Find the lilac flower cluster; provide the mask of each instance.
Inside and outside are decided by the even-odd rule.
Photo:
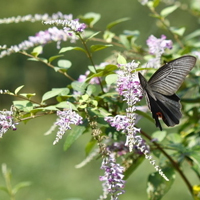
[[[71,110],[73,109],[67,109],[62,111],[57,111],[57,114],[58,118],[56,123],[55,123],[58,127],[59,125],[59,131],[57,133],[55,141],[53,143],[54,146],[60,139],[62,139],[63,136],[67,130],[71,129],[70,125],[72,124],[77,125],[84,123],[82,121],[82,117],[79,115],[74,111]]]
[[[16,130],[16,124],[18,124],[14,122],[13,117],[13,112],[11,108],[11,111],[0,111],[0,138],[2,138],[4,133],[6,133],[9,129]]]
[[[149,53],[156,56],[155,57],[155,58],[151,60],[150,59],[149,66],[149,67],[153,67],[157,68],[160,67],[160,59],[162,54],[164,53],[165,49],[172,49],[173,44],[171,40],[166,40],[166,36],[165,35],[161,35],[161,38],[156,38],[155,36],[151,35],[147,40],[147,42],[146,40],[148,47],[149,45]]]
[[[45,21],[44,24],[47,25],[52,25],[59,26],[59,25],[63,26],[65,31],[67,32],[71,31],[76,33],[80,33],[83,32],[86,27],[86,24],[82,23],[79,22],[79,19],[71,20],[65,20],[57,19],[59,20],[55,20]]]
[[[40,45],[44,45],[51,42],[57,42],[57,47],[60,48],[60,42],[63,41],[67,41],[69,38],[71,43],[75,42],[78,39],[76,35],[77,32],[83,32],[83,31],[86,27],[87,26],[83,23],[79,23],[77,19],[73,20],[71,14],[69,15],[63,15],[63,14],[59,12],[59,13],[52,15],[51,17],[46,14],[44,15],[35,15],[35,20],[43,20],[47,20],[47,21],[43,23],[48,24],[54,24],[58,25],[61,24],[66,27],[63,28],[65,29],[58,29],[57,27],[53,27],[48,29],[47,30],[38,32],[35,36],[31,36],[26,40],[17,45],[14,45],[8,48],[4,45],[0,47],[0,49],[4,49],[3,50],[0,54],[0,58],[1,58],[8,55],[22,51],[24,51],[35,46]],[[3,21],[20,21],[24,21],[28,20],[31,16],[26,16],[23,18],[24,17],[17,19],[13,18],[9,19],[3,19]]]
[[[29,21],[32,22],[41,21],[52,20],[63,19],[68,20],[72,20],[73,16],[72,14],[67,15],[60,12],[56,12],[58,13],[53,13],[50,17],[50,15],[46,13],[47,14],[37,14],[33,15],[29,14],[29,15],[13,17],[0,19],[0,24],[3,24],[16,23]]]
[[[35,36],[30,36],[28,39],[17,45],[14,45],[10,47],[5,49],[5,45],[4,47],[5,51],[4,49],[0,54],[0,58],[2,58],[5,56],[7,56],[13,53],[16,53],[21,51],[28,50],[28,49],[38,45],[44,45],[48,43],[53,41],[56,42],[65,41],[69,38],[72,40],[70,41],[74,41],[76,39],[73,37],[71,37],[67,34],[66,34],[64,30],[61,30],[55,27],[54,27],[47,29],[48,30],[38,32]]]
[[[110,194],[112,200],[118,200],[118,196],[124,193],[125,191],[123,190],[125,182],[123,179],[124,175],[123,176],[124,169],[123,167],[116,163],[115,156],[115,154],[113,153],[109,153],[108,157],[104,158],[101,168],[102,169],[105,171],[104,176],[100,176],[100,181],[104,181],[103,185],[102,183],[103,189],[103,194],[104,195],[100,196],[100,200],[105,199],[107,198],[108,194]]]

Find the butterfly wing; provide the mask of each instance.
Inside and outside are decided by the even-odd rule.
[[[142,87],[145,92],[146,101],[152,113],[152,116],[155,120],[157,128],[158,126],[162,130],[161,125],[158,118],[161,118],[167,126],[173,126],[179,123],[179,121],[182,115],[181,112],[181,106],[179,97],[175,93],[179,88],[187,75],[194,66],[196,62],[196,58],[192,56],[186,55],[188,56],[183,56],[170,62],[166,64],[155,72],[148,82],[146,80],[139,72],[139,75],[140,82]]]
[[[183,82],[185,78],[189,73],[194,66],[196,62],[196,58],[194,56],[186,55],[171,61],[160,68],[155,72],[148,82],[153,92],[156,92],[165,95],[170,96],[174,94],[179,88]]]

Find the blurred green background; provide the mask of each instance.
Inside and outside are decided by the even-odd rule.
[[[0,165],[5,162],[8,167],[12,169],[12,186],[22,181],[30,181],[32,185],[21,190],[17,195],[17,200],[64,200],[70,199],[96,200],[101,194],[101,183],[97,178],[104,173],[100,168],[101,160],[94,161],[80,169],[76,169],[75,165],[81,162],[85,158],[84,145],[90,140],[90,135],[84,135],[66,152],[63,151],[64,139],[54,146],[52,145],[55,135],[44,136],[44,134],[56,120],[56,116],[47,116],[45,117],[32,120],[25,125],[20,123],[16,132],[8,131],[0,141]],[[114,0],[110,1],[96,0],[36,0],[32,1],[22,0],[13,1],[9,0],[5,1],[1,0],[0,18],[38,13],[42,14],[46,13],[51,14],[60,11],[66,14],[73,14],[75,19],[79,15],[83,15],[88,12],[94,12],[99,13],[103,16],[96,26],[102,29],[109,23],[120,18],[126,17],[130,17],[130,20],[119,25],[112,30],[119,34],[124,30],[139,30],[141,35],[137,42],[138,44],[145,45],[146,39],[152,34],[160,38],[161,33],[171,37],[166,31],[161,31],[155,24],[156,19],[149,17],[149,12],[147,8],[139,4],[137,0]],[[66,86],[68,81],[65,77],[40,63],[27,61],[27,57],[17,54],[0,59],[0,89],[8,89],[12,91],[20,85],[26,85],[22,92],[28,92],[37,93],[36,100],[40,100],[43,93],[53,88]],[[40,30],[44,30],[48,28],[39,22],[34,23],[24,22],[26,23],[0,25],[0,45],[7,44],[8,46],[20,43]],[[153,167],[146,160],[130,178],[126,184],[126,193],[119,198],[122,200],[143,200],[147,199],[146,192],[146,182],[148,174],[154,171]],[[187,29],[186,34],[195,30],[199,23],[187,11],[181,10],[169,16],[173,26],[181,27],[186,25]],[[74,78],[78,77],[77,71],[80,73],[84,73],[89,63],[86,57],[80,52],[69,52],[64,56],[71,61],[73,65],[69,72]],[[191,198],[185,185],[178,176],[173,187],[162,200],[174,199],[189,200],[193,198]],[[58,53],[56,48],[56,44],[50,44],[44,48],[44,52],[43,57],[49,57]],[[13,99],[5,95],[1,95],[0,102],[0,109],[9,108]],[[95,56],[95,64],[101,63],[104,59],[110,55],[110,50],[98,52]],[[197,183],[195,176],[188,168],[186,163],[187,175],[193,184]],[[8,200],[9,196],[0,190],[0,200]],[[0,173],[0,185],[4,185],[4,180]],[[140,123],[146,123],[145,120]]]

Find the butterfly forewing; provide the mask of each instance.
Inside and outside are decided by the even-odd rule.
[[[194,66],[196,62],[196,58],[192,56],[186,55],[188,56],[183,56],[168,63],[167,63],[156,71],[153,75],[148,82],[153,92],[154,91],[164,95],[168,95],[169,96],[174,94],[179,88],[190,71]]]

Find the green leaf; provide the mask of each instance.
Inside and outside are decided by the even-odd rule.
[[[63,52],[74,50],[81,51],[87,54],[86,50],[80,47],[65,47],[61,48],[62,49],[58,52],[61,53],[65,53]]]
[[[8,189],[4,186],[0,186],[0,190],[6,192],[8,195],[9,193]]]
[[[91,96],[92,95],[96,96],[102,92],[101,87],[100,85],[96,84],[90,84],[87,88],[87,89],[86,93]]]
[[[31,53],[31,55],[35,56],[36,57],[43,52],[43,47],[41,46],[37,46],[39,47],[35,47]]]
[[[106,30],[103,35],[103,39],[107,42],[112,42],[113,37],[114,39],[115,34],[107,30]]]
[[[104,45],[98,44],[100,45],[92,45],[90,46],[91,52],[95,52],[109,47],[114,46],[110,44],[108,45]]]
[[[70,102],[63,101],[65,102],[61,102],[55,105],[55,107],[60,108],[65,108],[68,109],[66,108],[71,109],[77,111],[77,108],[74,106],[75,105]]]
[[[139,165],[140,167],[140,165],[144,160],[145,157],[143,156],[139,156],[135,159],[134,159],[129,167],[125,172],[124,175],[125,177],[124,178],[125,180],[128,179],[129,176],[136,170]]]
[[[176,10],[179,6],[178,5],[174,5],[163,9],[160,14],[162,17],[166,17],[167,16]]]
[[[172,168],[167,167],[163,169],[162,170],[166,176],[169,180],[170,181],[166,181],[159,173],[160,172],[155,172],[149,175],[148,179],[147,188],[148,199],[155,200],[161,200],[164,195],[168,192],[172,185],[174,181],[175,177],[175,172]]]
[[[152,138],[156,138],[158,141],[159,142],[160,142],[166,137],[167,133],[166,131],[157,131],[152,134]]]
[[[108,30],[117,25],[120,23],[124,22],[125,21],[130,20],[130,18],[122,18],[117,20],[116,20],[112,22],[107,25],[106,29],[108,29]]]
[[[42,102],[44,102],[44,101],[56,96],[60,94],[63,90],[64,89],[66,88],[53,88],[52,90],[45,93],[42,98]]]
[[[185,27],[180,28],[170,27],[170,30],[175,34],[180,35],[178,36],[183,36],[184,33],[186,29]]]
[[[154,119],[148,114],[145,112],[138,110],[137,110],[134,112],[144,117],[153,123],[154,123]]]
[[[37,57],[41,60],[39,60],[36,58],[29,58],[26,60],[36,61],[37,62],[41,62],[41,61],[45,63],[48,63],[48,60],[45,58],[43,58],[39,57],[41,58]]]
[[[13,189],[13,193],[15,194],[21,189],[25,187],[27,187],[31,185],[31,182],[21,182],[17,184]]]
[[[158,6],[160,2],[160,0],[154,0],[153,2],[153,6],[154,8]]]
[[[94,37],[100,33],[100,31],[95,33],[94,33],[90,36],[87,38],[86,42],[90,40],[90,39]]]
[[[58,63],[58,67],[64,69],[69,69],[71,67],[72,63],[68,60],[67,60],[61,59],[63,60],[59,60]]]
[[[93,27],[94,24],[98,21],[99,21],[99,20],[101,17],[101,15],[97,13],[92,12],[88,12],[90,13],[87,13],[83,16],[78,17],[84,22],[90,26]]]
[[[16,94],[17,95],[20,90],[25,86],[23,84],[21,87],[20,85],[17,89],[16,87],[14,94]]]
[[[77,126],[73,126],[69,133],[68,132],[67,137],[65,141],[64,148],[65,152],[80,136],[81,136],[85,130],[86,128],[83,126],[79,126],[75,125]]]
[[[90,155],[88,154],[92,151],[93,147],[97,144],[97,141],[93,139],[91,139],[87,144],[85,148],[85,151],[86,155]]]
[[[118,79],[118,75],[116,74],[108,74],[110,75],[106,76],[105,80],[107,85],[110,86],[111,84],[116,83],[117,79]]]
[[[72,88],[77,91],[83,93],[84,93],[88,84],[86,83],[81,82],[77,81],[73,81],[71,84]]]
[[[50,57],[48,61],[49,61],[50,64],[52,61],[61,57],[63,57],[63,55],[57,55]]]
[[[200,35],[200,29],[198,29],[193,32],[186,36],[185,36],[184,40],[185,39],[186,41],[192,39],[196,37],[199,37]]]
[[[55,107],[57,106],[46,106],[48,107],[43,107],[42,111],[43,109],[43,111],[47,110],[48,111],[56,111],[59,110]],[[38,110],[34,110],[34,112],[36,111]]]
[[[118,54],[117,63],[120,64],[126,64],[127,63],[126,60],[122,55]]]

